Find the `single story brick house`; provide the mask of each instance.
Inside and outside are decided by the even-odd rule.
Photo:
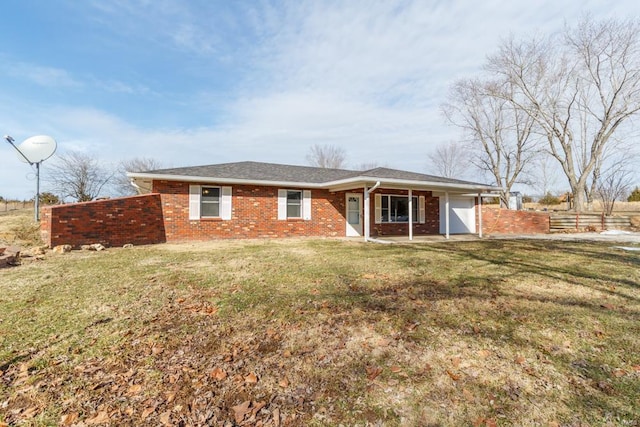
[[[77,247],[86,244],[100,243],[109,246],[209,240],[222,238],[307,237],[361,237],[366,241],[385,236],[406,236],[410,241],[414,236],[462,234],[505,233],[549,233],[549,217],[547,213],[515,211],[482,205],[482,196],[500,189],[490,185],[385,168],[358,171],[265,163],[241,162],[127,173],[140,194],[136,196],[42,207],[41,228],[42,240],[50,247],[67,244]]]
[[[167,242],[196,239],[281,237],[292,236],[325,236],[329,237],[360,236],[365,239],[388,235],[406,235],[410,240],[415,235],[470,233],[482,234],[481,210],[477,207],[481,202],[480,194],[500,190],[490,185],[385,168],[377,168],[365,171],[321,168],[245,161],[241,162],[127,173],[133,184],[144,193],[160,194]]]

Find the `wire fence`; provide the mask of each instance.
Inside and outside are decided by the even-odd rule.
[[[0,203],[0,212],[18,211],[23,210],[34,210],[34,201],[14,201],[2,200]]]

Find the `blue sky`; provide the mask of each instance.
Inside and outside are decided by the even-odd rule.
[[[446,124],[439,110],[450,84],[458,78],[473,76],[502,40],[512,34],[517,37],[560,30],[565,23],[573,24],[586,12],[597,18],[640,16],[640,1],[555,1],[462,0],[350,1],[296,0],[289,1],[139,0],[4,0],[0,5],[3,20],[0,30],[0,134],[10,134],[19,142],[33,135],[48,134],[58,141],[58,154],[69,150],[87,152],[108,166],[133,157],[151,157],[170,167],[249,160],[305,165],[305,156],[313,144],[331,144],[345,148],[350,166],[373,162],[400,169],[428,172],[427,153],[438,144],[456,139],[459,132]],[[19,162],[8,143],[0,142],[0,197],[24,199],[34,196],[34,175],[26,164]]]

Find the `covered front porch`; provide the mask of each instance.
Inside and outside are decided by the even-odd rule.
[[[469,189],[471,185],[462,182],[457,186],[446,183],[438,185],[423,183],[404,183],[393,180],[385,181],[379,180],[375,182],[363,182],[360,188],[334,188],[333,191],[345,191],[346,237],[361,238],[366,241],[380,240],[393,241],[405,241],[442,239],[449,240],[451,236],[472,235],[482,239],[483,234],[482,223],[482,194],[495,188],[487,186],[472,185],[477,188]]]

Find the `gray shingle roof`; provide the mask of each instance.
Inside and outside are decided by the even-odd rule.
[[[153,170],[140,173],[144,174],[168,176],[231,179],[258,181],[284,182],[318,184],[333,182],[345,179],[360,177],[370,178],[373,180],[386,179],[435,183],[481,186],[487,186],[487,184],[466,181],[386,168],[376,168],[365,171],[358,171],[342,169],[332,169],[304,166],[276,164],[248,161],[240,162],[198,166]]]
[[[353,176],[354,171],[338,169],[330,169],[305,166],[284,165],[278,164],[245,161],[243,162],[199,166],[156,170],[144,172],[151,174],[204,177],[266,181],[300,182],[317,183],[328,182]]]
[[[455,179],[436,176],[431,175],[399,170],[384,168],[377,168],[369,170],[357,172],[355,176],[359,176],[375,178],[382,178],[406,180],[417,181],[421,181],[456,184],[481,185],[486,185],[483,184]]]

